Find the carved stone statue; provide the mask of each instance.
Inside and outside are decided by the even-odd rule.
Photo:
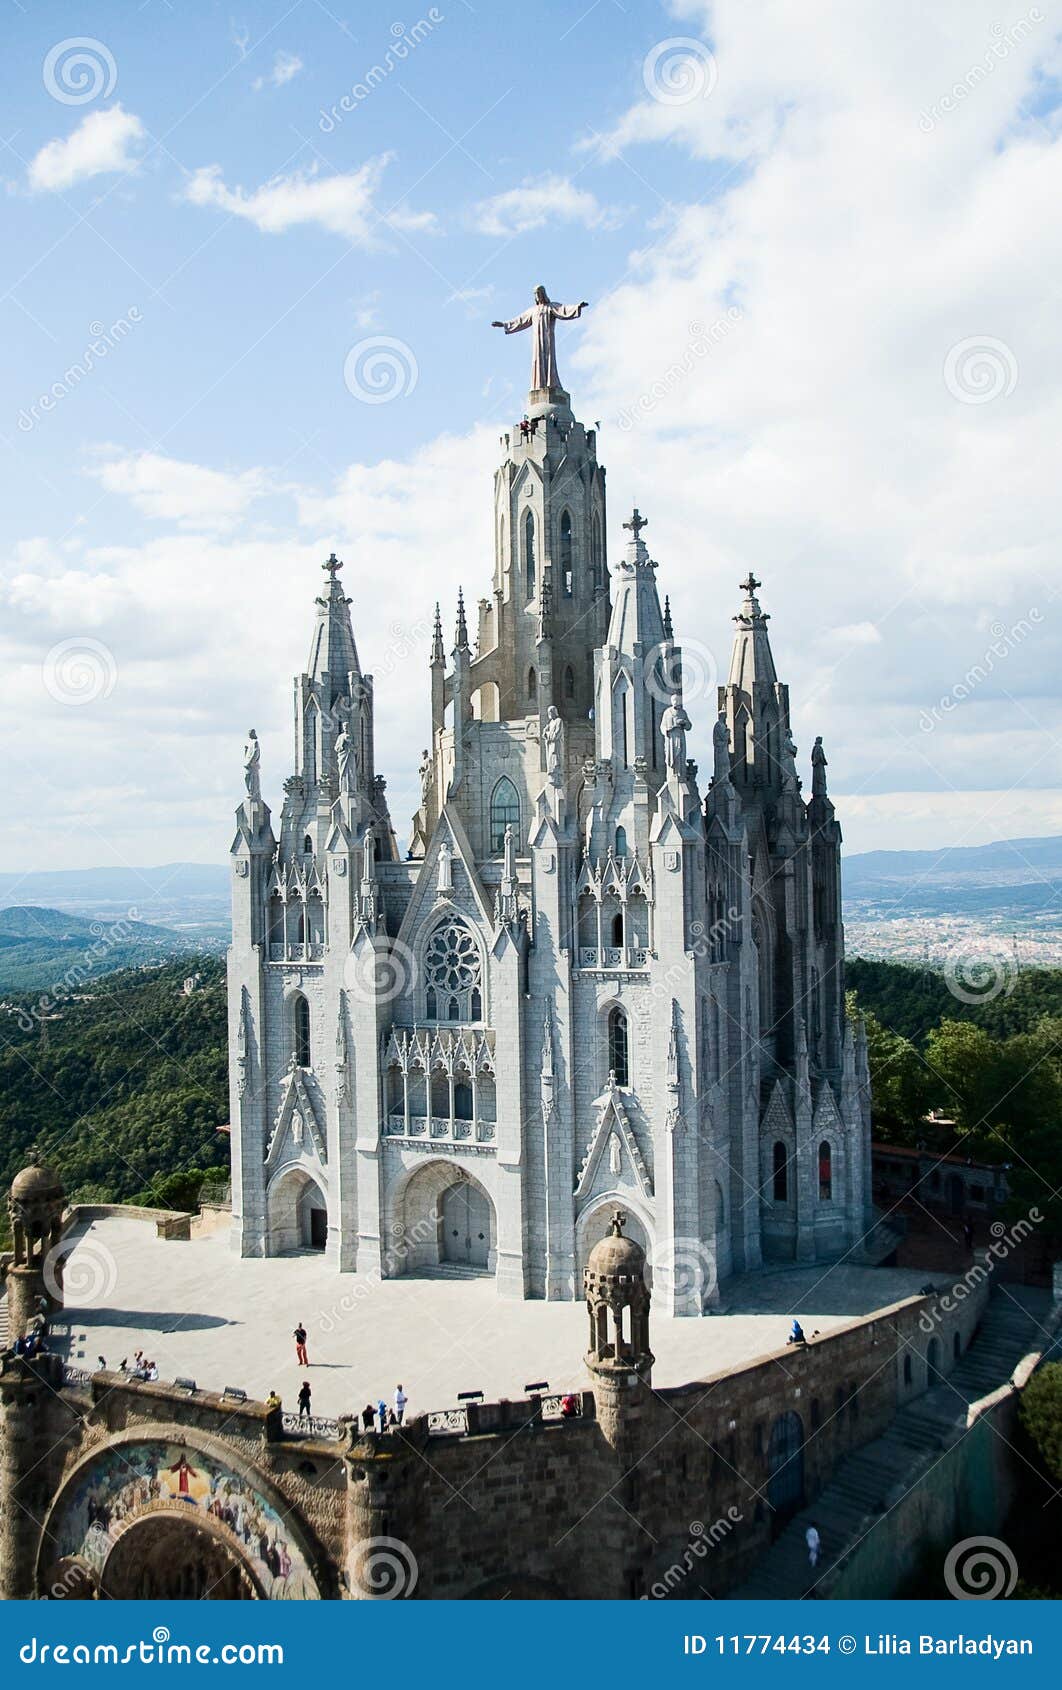
[[[261,750],[256,732],[253,728],[248,731],[247,741],[244,747],[243,755],[246,791],[251,800],[261,801],[260,768]]]
[[[553,785],[563,785],[564,773],[564,724],[555,705],[549,705],[543,735],[545,748],[547,776]]]
[[[363,881],[370,882],[374,877],[375,851],[376,841],[374,828],[371,824],[366,828],[363,838]]]
[[[505,827],[503,847],[503,879],[512,882],[515,878],[515,836],[513,826],[509,824]]]
[[[661,717],[660,730],[664,739],[666,768],[680,779],[686,774],[686,734],[692,724],[682,705],[680,695],[673,693],[668,707]]]
[[[302,1145],[304,1134],[304,1121],[301,1113],[298,1109],[292,1112],[291,1121],[291,1133],[293,1141],[298,1147]]]
[[[422,807],[427,805],[432,781],[432,762],[428,749],[424,748],[422,752],[422,759],[418,769],[421,786],[421,801]]]
[[[564,305],[550,301],[545,287],[540,285],[535,290],[533,305],[529,309],[508,321],[495,320],[491,326],[502,328],[507,335],[529,329],[533,330],[530,386],[532,390],[550,389],[563,390],[557,367],[555,345],[555,320],[574,320],[579,318],[589,302],[583,301],[576,305]]]
[[[356,759],[353,739],[344,724],[335,742],[335,747],[338,769],[340,792],[351,793],[356,786]]]
[[[447,895],[453,892],[452,865],[453,851],[448,841],[444,840],[440,844],[438,856],[438,891],[442,894]]]
[[[827,779],[826,775],[827,761],[823,746],[822,736],[816,736],[811,755],[812,769],[812,797],[826,797],[827,785]]]
[[[719,784],[730,777],[730,756],[729,733],[725,714],[719,714],[713,728],[714,781]]]

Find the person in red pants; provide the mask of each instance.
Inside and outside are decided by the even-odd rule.
[[[296,1353],[297,1363],[301,1366],[309,1366],[306,1346],[307,1342],[307,1331],[300,1320],[293,1333],[296,1346]]]

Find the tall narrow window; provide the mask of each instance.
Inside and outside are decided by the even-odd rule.
[[[626,832],[624,827],[621,825],[616,828],[614,854],[617,860],[625,859],[628,855],[628,844]]]
[[[564,676],[564,695],[566,700],[573,700],[575,696],[575,679],[572,667],[569,665],[565,667]]]
[[[294,1051],[296,1064],[301,1067],[309,1067],[311,1063],[310,1046],[310,1014],[308,1001],[304,996],[300,995],[295,998],[293,1007],[294,1029]]]
[[[505,776],[495,786],[490,805],[490,848],[492,855],[501,852],[504,848],[506,828],[511,825],[518,833],[520,820],[520,808],[518,795],[512,782]]]
[[[608,1022],[608,1050],[609,1068],[618,1086],[629,1086],[629,1057],[627,1017],[623,1011],[617,1007],[610,1012]]]
[[[527,599],[534,598],[536,589],[535,528],[533,512],[529,509],[524,516],[524,546],[525,590]]]
[[[560,527],[560,570],[563,595],[569,597],[573,594],[572,524],[570,513],[566,510],[562,515]]]
[[[529,669],[527,683],[527,691],[528,699],[531,704],[535,704],[537,700],[537,681],[536,672],[533,666]]]
[[[822,1141],[819,1147],[819,1201],[831,1201],[833,1193],[832,1164],[832,1152],[830,1142]]]
[[[786,1145],[781,1141],[776,1141],[773,1148],[773,1201],[781,1203],[785,1203],[788,1199],[788,1155]]]
[[[317,781],[318,755],[319,710],[312,704],[305,714],[305,753],[304,760],[305,778],[310,784]]]
[[[596,511],[592,519],[591,537],[592,547],[592,560],[593,582],[595,590],[600,588],[602,581],[601,531],[600,518]]]

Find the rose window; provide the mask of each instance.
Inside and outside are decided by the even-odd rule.
[[[472,934],[465,926],[455,922],[438,928],[429,941],[424,957],[425,1006],[428,1019],[448,1021],[478,1021],[482,1019],[481,968],[479,951]]]

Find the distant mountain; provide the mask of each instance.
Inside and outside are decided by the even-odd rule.
[[[173,863],[153,867],[101,868],[0,873],[0,904],[41,902],[50,905],[101,901],[109,903],[123,901],[133,905],[162,900],[173,902],[183,898],[229,898],[230,882],[228,864]]]
[[[0,909],[0,991],[17,994],[40,993],[56,999],[79,994],[89,984],[119,969],[166,962],[187,953],[200,953],[204,947],[204,938],[125,917],[90,919],[69,912],[33,905],[15,905]]]
[[[1062,881],[1062,835],[1004,841],[973,847],[945,847],[935,850],[909,851],[873,851],[844,857],[842,867],[845,892],[864,896],[877,890],[895,890],[904,882],[919,882],[922,886],[987,887],[1042,885],[1044,881]]]

